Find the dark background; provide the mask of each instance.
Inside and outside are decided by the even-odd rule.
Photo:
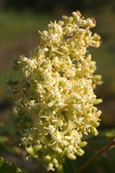
[[[13,104],[12,99],[7,97],[4,93],[4,78],[9,75],[13,76],[17,79],[21,78],[18,73],[14,73],[12,69],[13,64],[13,60],[24,54],[35,47],[40,38],[39,39],[38,29],[42,30],[47,29],[47,25],[50,20],[61,19],[61,15],[71,15],[71,12],[79,10],[85,17],[94,17],[97,22],[97,26],[92,30],[102,36],[102,43],[99,49],[92,48],[88,49],[91,51],[93,59],[97,62],[97,69],[96,74],[101,74],[103,77],[103,85],[97,86],[96,93],[98,97],[103,99],[103,103],[98,106],[103,112],[102,115],[102,120],[99,128],[100,132],[106,136],[99,136],[97,139],[101,141],[99,146],[107,142],[104,137],[107,137],[106,133],[114,131],[115,123],[115,1],[113,0],[57,0],[59,1],[51,0],[0,0],[0,143],[1,147],[7,147],[9,146],[13,153],[16,143],[13,134],[14,134],[14,130],[10,122],[12,118],[10,111]],[[26,160],[22,165],[20,158],[19,159],[7,151],[6,148],[2,148],[0,152],[2,156],[11,162],[22,167],[23,168],[29,170],[38,169],[36,161],[30,159],[28,164]],[[106,164],[101,162],[101,165],[106,165],[110,162],[111,164],[115,161],[114,158],[110,161],[110,157],[108,156],[108,163],[105,158]],[[103,170],[97,166],[95,170],[102,172]],[[20,148],[15,148],[16,152],[19,152],[20,156]],[[88,155],[91,149],[86,148]],[[111,172],[110,169],[110,165],[108,165],[110,173]],[[115,168],[114,167],[114,163],[111,167]],[[71,169],[71,164],[69,163]],[[24,149],[23,154],[24,156]]]

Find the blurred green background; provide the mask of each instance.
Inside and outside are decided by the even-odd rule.
[[[18,79],[20,78],[20,74],[14,73],[12,69],[13,64],[13,60],[24,54],[34,48],[39,41],[39,37],[38,30],[42,30],[47,29],[47,25],[50,20],[61,19],[61,15],[71,15],[71,12],[78,10],[86,17],[93,17],[96,19],[97,23],[96,27],[91,31],[97,32],[102,38],[102,43],[99,49],[95,49],[91,48],[90,50],[92,54],[93,60],[97,61],[97,69],[96,74],[101,74],[103,77],[103,85],[97,87],[96,91],[95,91],[98,97],[103,99],[103,103],[98,106],[102,111],[102,118],[101,125],[99,128],[100,132],[100,136],[94,137],[98,143],[94,144],[92,136],[88,139],[90,144],[86,148],[87,154],[74,163],[67,161],[65,168],[66,172],[73,172],[92,154],[102,146],[108,142],[112,139],[110,135],[108,140],[107,132],[111,134],[115,133],[115,68],[115,0],[60,0],[56,1],[52,0],[1,0],[0,3],[0,155],[4,157],[5,159],[26,170],[30,172],[43,172],[43,169],[41,165],[38,166],[38,162],[32,159],[28,161],[24,160],[25,153],[23,149],[16,147],[16,141],[13,135],[13,128],[10,122],[11,117],[10,117],[8,112],[10,111],[13,104],[11,99],[5,96],[4,91],[5,90],[4,86],[5,76],[14,76]],[[105,161],[100,157],[94,164],[95,168],[90,166],[90,172],[92,170],[100,173],[108,172],[115,173],[115,168],[114,164],[115,160],[115,150],[113,149],[109,156],[104,156]]]

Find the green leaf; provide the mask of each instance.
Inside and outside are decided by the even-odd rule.
[[[0,158],[0,172],[3,173],[23,173],[25,172],[20,169],[21,168],[16,167],[10,163],[10,164],[1,157]]]

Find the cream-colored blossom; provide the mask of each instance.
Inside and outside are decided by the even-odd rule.
[[[96,86],[96,84],[101,84],[101,75],[93,75],[96,69],[96,62],[91,60],[92,58],[87,49],[89,46],[98,47],[100,46],[100,36],[95,33],[93,34],[90,29],[97,24],[93,18],[84,19],[79,12],[73,12],[71,17],[63,16],[59,22],[51,22],[48,26],[48,30],[41,32],[41,41],[38,46],[26,56],[21,56],[19,60],[15,61],[14,70],[22,70],[22,79],[18,82],[13,80],[11,77],[6,80],[7,87],[6,92],[9,95],[14,96],[15,106],[17,113],[16,121],[17,123],[17,128],[21,136],[21,142],[25,147],[29,157],[31,156],[39,159],[43,163],[47,170],[52,170],[59,167],[63,164],[65,157],[75,160],[77,155],[82,156],[84,152],[81,148],[88,144],[82,140],[84,134],[87,135],[92,132],[95,136],[98,133],[96,129],[99,124],[101,112],[94,106],[103,100],[97,98],[93,90]]]

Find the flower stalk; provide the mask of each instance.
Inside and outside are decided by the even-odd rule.
[[[95,160],[101,155],[105,152],[106,152],[114,147],[115,147],[115,139],[114,137],[113,141],[108,144],[102,148],[95,154],[84,163],[77,172],[78,173],[83,173],[91,163]]]

